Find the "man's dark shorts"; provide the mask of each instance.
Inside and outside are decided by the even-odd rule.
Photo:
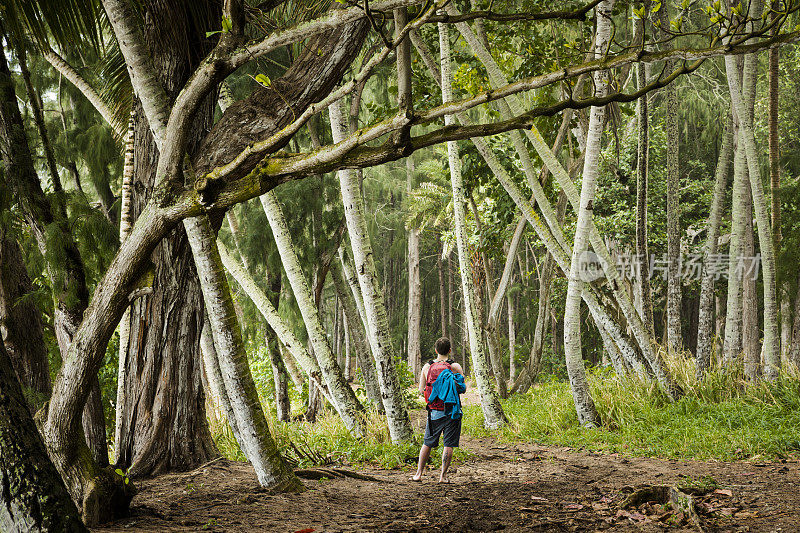
[[[424,439],[424,445],[434,448],[438,446],[440,435],[443,435],[443,443],[445,447],[458,447],[460,438],[461,428],[461,418],[453,419],[449,416],[446,416],[437,420],[432,420],[429,414],[427,422]]]

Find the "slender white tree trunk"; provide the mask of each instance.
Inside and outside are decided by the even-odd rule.
[[[499,401],[496,391],[492,388],[487,360],[481,341],[481,333],[477,326],[479,322],[476,313],[469,258],[467,251],[467,242],[465,216],[465,204],[467,200],[461,176],[461,163],[456,142],[448,142],[447,146],[453,196],[454,221],[465,317],[473,366],[472,371],[477,383],[486,428],[497,429],[507,421]],[[439,23],[440,48],[441,54],[442,92],[443,102],[452,101],[450,43],[447,25]],[[455,119],[451,116],[445,116],[446,125],[452,124]]]
[[[345,368],[344,372],[346,380],[349,382],[351,379],[352,374],[350,346],[350,336],[348,319],[346,313],[343,318],[344,338],[344,346]]]
[[[741,341],[742,315],[742,278],[737,272],[737,266],[741,258],[742,240],[745,227],[743,209],[747,183],[747,171],[744,150],[738,132],[740,119],[736,119],[737,124],[735,129],[737,142],[735,148],[733,169],[734,173],[732,197],[731,224],[731,235],[729,245],[729,259],[726,314],[723,353],[725,363],[730,365],[739,357],[742,347]]]
[[[237,422],[236,414],[233,408],[225,386],[219,361],[212,334],[212,328],[207,313],[204,313],[204,322],[200,340],[202,357],[209,390],[207,392],[215,409],[222,411],[237,441],[241,443],[242,439]]]
[[[566,363],[577,413],[580,424],[586,426],[598,426],[601,420],[590,395],[586,379],[581,346],[580,295],[583,285],[581,270],[585,254],[588,250],[589,238],[598,171],[605,109],[601,107],[592,107],[590,113],[581,190],[580,206],[578,211],[564,315],[564,338]],[[610,43],[611,31],[611,13],[614,0],[603,0],[595,9],[597,21],[595,44],[595,56],[599,58],[605,53]],[[605,96],[607,84],[604,73],[600,70],[594,77],[597,96]]]
[[[681,325],[681,308],[682,290],[680,276],[680,208],[679,203],[680,173],[678,123],[678,100],[675,84],[669,84],[664,90],[664,105],[666,117],[667,149],[666,165],[667,169],[667,193],[666,204],[667,226],[667,302],[666,306],[667,322],[667,348],[670,353],[680,351],[682,346]],[[661,30],[660,34],[662,39],[669,38],[669,29],[670,21],[667,11],[667,6],[663,5],[658,14]],[[665,63],[665,70],[670,73],[673,69],[674,61],[670,60]]]
[[[394,352],[389,331],[388,320],[383,294],[378,277],[364,213],[364,201],[360,193],[357,177],[354,171],[348,169],[336,172],[339,179],[345,214],[358,280],[362,295],[367,327],[367,332],[374,359],[391,438],[395,442],[409,439],[413,433],[407,410],[403,402],[403,396],[395,366]],[[329,105],[331,125],[334,142],[338,142],[346,136],[347,124],[343,109],[342,101]]]
[[[271,435],[251,374],[223,265],[216,244],[216,238],[206,215],[185,219],[184,223],[199,275],[209,322],[217,354],[220,371],[237,429],[240,447],[254,468],[260,484],[264,487],[279,487],[284,490],[303,490],[302,484],[294,474],[290,466],[283,460]]]
[[[345,379],[325,334],[311,291],[296,254],[284,215],[273,190],[259,197],[269,223],[288,280],[292,288],[316,358],[336,409],[351,432],[360,436],[363,432],[363,419],[360,413],[362,409],[352,389]]]
[[[366,317],[366,312],[364,308],[364,303],[359,282],[358,277],[347,253],[343,245],[338,252],[343,274],[350,288],[358,314],[365,332],[369,330]]]
[[[125,146],[120,205],[120,244],[125,240],[130,232],[133,223],[131,206],[132,192],[132,185],[134,170],[134,131],[135,127],[134,112],[131,111],[125,142]],[[126,406],[125,393],[125,385],[127,378],[127,356],[129,344],[130,328],[130,312],[127,308],[119,324],[119,339],[118,366],[116,406]],[[124,409],[118,408],[115,412],[115,431],[114,435],[115,451],[115,462],[119,460],[120,450],[118,444],[121,440],[122,427],[124,420]]]
[[[419,230],[411,227],[408,231],[408,353],[408,363],[416,379],[421,369],[421,352],[420,339],[421,305],[420,263],[419,252]],[[410,194],[414,187],[414,166],[413,159],[410,155],[406,160],[407,186],[407,193]]]
[[[740,127],[739,135],[745,153],[753,204],[758,232],[763,274],[764,298],[764,350],[763,354],[764,374],[767,379],[776,379],[780,370],[780,358],[775,251],[771,223],[761,177],[761,172],[753,129],[752,116],[747,112],[745,101],[755,97],[750,94],[742,94],[735,57],[726,55],[725,62],[732,103],[739,117]],[[757,65],[755,55],[745,56],[743,78],[753,77]],[[743,88],[747,91],[755,90],[746,83]]]
[[[380,388],[377,379],[374,360],[373,361],[365,331],[360,320],[353,296],[347,288],[340,263],[333,262],[331,266],[331,278],[336,292],[342,302],[347,325],[347,331],[355,352],[357,364],[361,368],[368,399],[372,402],[380,413],[384,412]],[[359,282],[355,281],[356,287]]]
[[[516,377],[516,363],[515,359],[516,355],[516,331],[514,319],[515,308],[514,303],[514,296],[508,294],[507,299],[508,327],[509,357],[509,379],[512,384]]]
[[[637,100],[636,108],[637,126],[637,169],[636,173],[637,181],[636,224],[636,252],[641,262],[636,285],[636,293],[640,304],[639,309],[640,315],[649,334],[653,336],[653,309],[649,273],[648,221],[649,140],[649,116],[648,95],[644,95]],[[645,18],[640,18],[635,24],[636,44],[643,47],[645,36]],[[636,83],[637,89],[641,89],[647,84],[646,70],[644,65],[636,64]]]
[[[711,358],[713,309],[714,297],[714,286],[717,275],[708,267],[718,252],[719,229],[725,200],[726,186],[733,145],[733,129],[732,120],[730,115],[723,135],[722,144],[716,167],[714,188],[707,228],[707,239],[704,247],[703,268],[699,309],[696,357],[697,374],[698,378],[709,368]]]

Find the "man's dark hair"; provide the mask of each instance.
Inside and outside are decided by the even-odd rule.
[[[436,341],[435,347],[435,351],[440,355],[446,355],[450,352],[451,348],[451,343],[449,339],[444,336]]]

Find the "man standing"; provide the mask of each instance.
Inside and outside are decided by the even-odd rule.
[[[425,397],[428,414],[424,442],[420,451],[417,473],[411,479],[420,483],[424,468],[430,456],[431,449],[438,446],[440,435],[443,435],[444,445],[439,483],[449,483],[447,476],[453,453],[453,448],[458,447],[460,438],[462,412],[459,394],[463,394],[466,390],[462,367],[450,358],[451,344],[448,338],[440,338],[435,345],[436,357],[425,364],[420,374],[419,393]]]

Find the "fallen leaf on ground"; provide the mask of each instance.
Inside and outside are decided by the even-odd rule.
[[[568,503],[570,504],[565,504],[565,509],[570,510],[580,510],[584,508],[585,507],[581,504],[573,503]]]
[[[727,489],[715,489],[714,494],[722,495],[730,497],[733,495],[731,490]]]

